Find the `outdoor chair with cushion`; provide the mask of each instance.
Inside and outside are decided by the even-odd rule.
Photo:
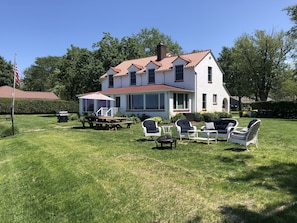
[[[161,136],[161,127],[158,126],[156,121],[155,121],[151,119],[147,119],[142,122],[142,125],[144,136],[149,137],[157,136]]]
[[[254,144],[258,149],[258,134],[259,128],[261,124],[261,120],[257,119],[253,119],[255,120],[250,121],[248,125],[248,126],[243,128],[239,127],[230,133],[230,138],[229,136],[228,142],[235,143],[245,146],[245,149],[249,150],[248,149],[248,145],[250,144]]]
[[[205,122],[205,125],[201,127],[202,132],[202,136],[204,136],[208,134],[206,131],[204,135],[203,131],[206,130],[217,130],[218,133],[217,136],[219,138],[227,139],[227,141],[229,137],[231,132],[238,126],[238,122],[236,119],[230,118],[219,118],[221,119],[217,119],[211,122]],[[214,133],[209,133],[212,134],[216,134]]]
[[[175,127],[176,125],[178,135],[180,138],[181,141],[182,139],[182,137],[188,137],[188,130],[195,130],[196,132],[196,126],[192,126],[191,122],[189,120],[185,119],[180,119],[175,122]]]

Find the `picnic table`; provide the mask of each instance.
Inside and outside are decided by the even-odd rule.
[[[100,129],[117,130],[118,128],[122,128],[122,125],[126,125],[128,129],[130,126],[134,123],[131,121],[127,120],[127,118],[123,117],[102,116],[98,116],[97,120],[96,121],[96,129]]]
[[[87,123],[89,124],[91,128],[95,127],[95,129],[117,130],[117,129],[122,128],[122,125],[126,125],[128,129],[133,123],[133,121],[126,120],[128,119],[124,117],[108,116],[96,116],[92,115],[90,116],[85,116],[83,120],[81,120],[82,124],[83,124],[83,128],[85,128],[85,123]]]

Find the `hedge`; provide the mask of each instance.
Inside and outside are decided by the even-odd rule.
[[[17,114],[48,114],[55,113],[59,111],[66,110],[71,113],[76,113],[79,111],[79,107],[78,102],[73,101],[57,100],[50,100],[28,99],[15,99],[14,113]],[[12,99],[6,98],[1,98],[0,101],[0,114],[9,114],[11,111]]]
[[[297,102],[281,101],[279,102],[255,102],[251,104],[253,110],[258,110],[258,115],[259,113],[261,118],[261,114],[263,114],[270,117],[287,118],[297,118]]]

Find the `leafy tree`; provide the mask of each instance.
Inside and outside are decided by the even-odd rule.
[[[124,37],[120,40],[111,36],[110,33],[104,33],[104,36],[101,41],[93,44],[93,48],[95,49],[95,54],[97,59],[103,62],[103,67],[105,72],[111,67],[113,67],[125,60],[134,59],[143,57],[156,55],[157,45],[162,42],[166,45],[167,51],[173,54],[179,54],[182,52],[182,48],[175,42],[172,41],[170,37],[164,34],[160,33],[158,29],[154,28],[150,29],[142,29],[139,34],[134,34],[130,37]]]
[[[104,36],[101,41],[98,42],[93,44],[94,49],[98,48],[99,49],[94,51],[96,59],[101,61],[103,66],[104,72],[101,73],[101,75],[105,73],[110,67],[113,67],[117,65],[125,59],[125,52],[123,52],[121,43],[118,38],[115,38],[110,35],[110,33],[106,32],[108,33],[104,33]]]
[[[72,45],[71,44],[71,48],[67,50],[67,54],[63,56],[60,65],[58,74],[59,80],[59,85],[55,85],[60,92],[60,98],[67,100],[77,100],[77,94],[79,94],[91,91],[96,91],[100,88],[99,75],[103,73],[102,63],[94,58],[94,53],[85,48],[79,48]]]
[[[291,6],[284,9],[285,11],[286,9],[287,13],[290,17],[290,19],[294,24],[290,31],[288,32],[291,34],[296,38],[297,36],[297,4],[292,6]]]
[[[52,56],[47,56],[49,57],[36,58],[35,64],[25,70],[24,73],[23,86],[24,90],[37,91],[50,91],[54,88],[57,81],[56,70],[58,69],[59,63],[61,59],[60,57]]]
[[[226,87],[229,91],[231,95],[238,96],[239,98],[239,110],[241,110],[241,98],[244,96],[248,96],[251,94],[250,91],[250,83],[248,80],[248,75],[243,68],[241,59],[237,55],[234,48],[231,48],[223,47],[222,51],[219,56],[218,58],[218,62],[224,72],[224,80]]]
[[[254,93],[255,97],[263,101],[267,100],[270,90],[276,86],[282,78],[287,67],[286,59],[295,47],[295,43],[293,38],[282,31],[268,35],[263,30],[257,30],[254,36],[245,34],[238,38],[235,42],[234,51],[238,62],[239,70],[244,71],[244,75],[247,75],[249,81],[244,84],[250,85],[250,93]]]
[[[13,70],[13,64],[12,66],[11,62],[6,62],[4,58],[0,56],[0,86],[9,85],[9,86],[13,86],[14,75]]]
[[[171,37],[160,32],[158,29],[154,28],[150,29],[144,28],[138,34],[131,36],[137,39],[140,43],[140,46],[144,48],[147,57],[148,56],[152,56],[157,54],[157,47],[156,47],[161,41],[165,46],[166,44],[167,52],[173,53],[171,54],[176,55],[181,54],[182,50],[182,49],[177,42],[174,42],[171,38]]]
[[[291,68],[289,68],[285,73],[283,80],[280,83],[276,88],[272,89],[272,92],[271,92],[273,99],[278,100],[287,100],[292,101],[297,99],[297,77],[295,71]]]

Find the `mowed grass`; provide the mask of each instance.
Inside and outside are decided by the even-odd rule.
[[[154,141],[144,140],[140,124],[133,124],[130,129],[124,128],[117,131],[106,131],[81,128],[79,121],[70,121],[66,123],[57,123],[56,116],[30,115],[15,115],[15,124],[21,132],[14,136],[0,139],[0,222],[129,222],[287,222],[297,222],[297,169],[296,120],[262,119],[262,125],[259,134],[259,148],[251,146],[249,151],[244,151],[241,146],[221,141],[209,144],[178,139],[177,149],[157,149]],[[239,118],[240,126],[246,126],[250,120],[249,118]],[[11,125],[9,121],[1,120],[1,125]],[[204,123],[196,123],[198,128]]]

